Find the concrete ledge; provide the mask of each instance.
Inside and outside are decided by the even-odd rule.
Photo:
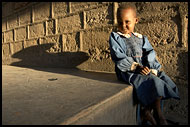
[[[77,114],[73,117],[69,119],[62,123],[60,124],[65,125],[73,124],[76,125],[82,125],[80,124],[87,125],[132,125],[136,124],[136,109],[133,104],[132,95],[132,88],[131,86],[122,90],[118,93],[97,104],[86,109]]]
[[[127,85],[117,81],[116,77],[114,73],[98,72],[87,72],[75,69],[51,68],[25,68],[19,67],[2,65],[2,70],[2,116],[2,125],[52,125],[91,124],[97,124],[101,125],[105,124],[110,125],[125,124],[127,125],[132,124],[136,124],[136,107],[133,103],[132,86]]]

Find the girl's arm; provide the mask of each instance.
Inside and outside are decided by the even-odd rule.
[[[161,66],[161,65],[156,58],[156,53],[148,40],[149,39],[145,36],[143,36],[143,43],[144,41],[143,48],[143,64],[153,70],[150,70],[157,75],[157,71],[160,70]]]
[[[112,31],[109,41],[111,56],[111,57],[114,62],[119,69],[124,72],[129,71],[134,71],[139,64],[135,62],[134,61],[132,57],[127,56],[125,52],[127,52],[123,49],[125,49],[125,46],[123,41],[119,36],[117,33],[113,32]]]

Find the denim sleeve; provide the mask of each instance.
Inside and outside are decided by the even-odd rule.
[[[131,70],[131,66],[134,61],[132,57],[128,57],[125,53],[126,51],[124,50],[125,46],[123,41],[119,36],[119,35],[113,32],[112,32],[110,37],[109,40],[110,49],[111,57],[114,62],[119,69],[124,72],[129,71]]]
[[[143,54],[144,64],[150,68],[151,69],[153,69],[160,70],[161,66],[161,65],[156,58],[156,53],[148,40],[149,39],[145,36],[143,36],[144,45],[143,46]]]

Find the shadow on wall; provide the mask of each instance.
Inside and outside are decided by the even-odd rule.
[[[47,43],[49,44],[44,44],[40,45],[32,46],[22,50],[12,55],[12,58],[16,58],[21,60],[17,62],[14,62],[10,65],[16,66],[29,68],[41,71],[48,72],[63,74],[67,74],[90,79],[106,82],[116,83],[127,84],[117,80],[115,73],[98,72],[86,71],[81,70],[76,67],[89,59],[89,58],[88,54],[84,52],[68,52],[56,53],[52,53],[46,52],[55,44],[53,43]]]
[[[85,61],[88,60],[89,57],[87,53],[83,52],[69,52],[53,53],[47,52],[53,45],[54,47],[54,43],[47,43],[49,44],[44,44],[32,46],[24,49],[12,55],[12,58],[16,58],[22,60],[18,62],[14,62],[10,65],[18,66],[33,67],[61,67],[76,68],[77,65],[79,65]]]

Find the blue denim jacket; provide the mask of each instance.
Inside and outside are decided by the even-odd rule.
[[[120,80],[123,72],[124,73],[128,73],[127,74],[127,77],[126,76],[126,74],[125,75],[123,78],[129,78],[128,79],[128,83],[130,79],[134,72],[130,70],[133,63],[134,62],[138,63],[141,65],[149,67],[151,69],[155,69],[159,71],[161,67],[161,64],[157,61],[156,56],[156,54],[153,48],[149,42],[146,36],[142,36],[142,38],[135,36],[133,32],[131,35],[131,37],[127,38],[115,32],[111,32],[110,38],[109,39],[109,43],[110,47],[111,57],[115,64],[115,70],[117,75]]]

